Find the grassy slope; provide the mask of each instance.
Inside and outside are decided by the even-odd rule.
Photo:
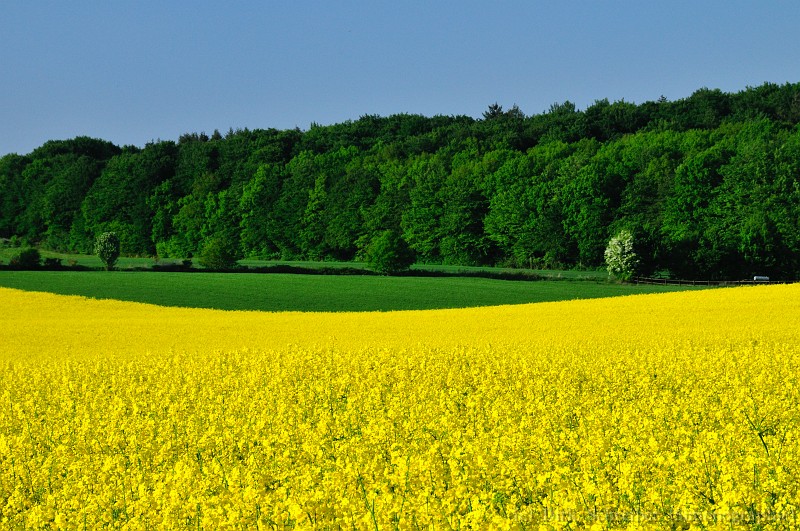
[[[624,285],[592,281],[507,281],[490,279],[453,277],[439,278],[273,274],[126,272],[52,272],[0,271],[0,286],[29,290],[152,303],[161,305],[226,309],[276,311],[292,310],[309,311],[355,311],[425,309],[480,306],[602,297],[678,290],[688,288]]]
[[[103,268],[104,264],[96,255],[74,254],[62,253],[40,249],[40,255],[44,258],[56,258],[61,259],[64,266],[75,265],[92,268]],[[117,267],[121,269],[136,268],[147,268],[152,266],[154,262],[153,258],[125,257],[121,257],[117,263]],[[24,248],[6,247],[0,247],[0,263],[8,264],[13,256],[18,254]],[[170,260],[170,262],[180,262],[177,260]]]
[[[459,266],[435,264],[414,264],[410,269],[451,273],[473,273],[484,271],[495,273],[517,273],[526,272],[553,279],[603,280],[607,278],[606,270],[537,270],[488,267]],[[301,268],[318,269],[322,268],[331,269],[345,268],[354,269],[368,269],[364,262],[343,262],[327,261],[321,262],[305,261],[242,259],[238,263],[243,266],[252,267],[262,267],[284,265]],[[47,250],[39,250],[42,258],[57,258],[62,260],[62,264],[66,266],[72,264],[85,267],[101,269],[103,265],[99,258],[94,255],[60,253]],[[158,263],[151,257],[121,257],[116,265],[117,270],[136,269],[147,269]],[[0,247],[0,263],[7,264],[13,256],[21,252],[21,248]],[[182,261],[178,259],[166,258],[159,263],[164,264],[177,264]],[[201,269],[196,263],[194,268]]]

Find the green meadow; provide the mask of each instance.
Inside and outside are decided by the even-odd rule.
[[[211,308],[231,310],[288,311],[383,311],[467,307],[554,301],[676,291],[688,287],[630,285],[597,280],[560,279],[528,281],[456,276],[441,277],[247,273],[169,272],[139,271],[0,271],[0,286],[25,290],[141,302],[167,306]]]

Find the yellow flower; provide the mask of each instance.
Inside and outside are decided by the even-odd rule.
[[[3,527],[252,528],[446,528],[652,528],[752,524],[781,527],[800,505],[800,480],[793,467],[800,459],[800,427],[795,406],[800,400],[800,285],[742,288],[557,303],[436,311],[324,314],[237,312],[173,308],[0,289],[0,307],[15,309],[0,314],[0,519]]]

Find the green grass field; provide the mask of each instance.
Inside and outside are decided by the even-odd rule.
[[[151,303],[160,305],[241,310],[284,311],[378,311],[465,307],[552,301],[674,291],[688,287],[627,285],[587,280],[559,280],[517,281],[456,277],[394,277],[372,276],[233,273],[188,273],[129,271],[104,272],[100,271],[0,271],[0,286],[28,290]]]

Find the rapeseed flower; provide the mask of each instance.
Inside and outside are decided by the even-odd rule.
[[[237,312],[174,308],[0,289],[0,527],[9,529],[150,528],[234,529],[397,528],[546,529],[796,527],[800,500],[800,379],[800,285],[737,288],[556,303],[453,310],[328,314]]]

